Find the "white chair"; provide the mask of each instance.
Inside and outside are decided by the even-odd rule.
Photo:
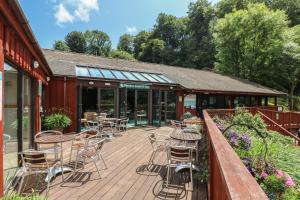
[[[75,135],[74,139],[72,140],[70,153],[69,162],[70,164],[72,157],[74,149],[77,153],[81,148],[81,146],[83,146],[87,144],[89,138],[93,137],[102,139],[102,134],[97,130],[99,129],[89,129],[84,131],[83,131]],[[76,157],[77,155],[76,153]],[[93,133],[95,134],[92,134]]]
[[[170,137],[165,135],[157,134],[153,133],[148,136],[148,139],[152,147],[153,151],[149,161],[149,165],[151,161],[152,164],[157,152],[167,151],[167,146],[169,145],[169,141]]]
[[[171,168],[175,168],[179,166],[180,165],[184,166],[184,168],[189,168],[190,172],[190,176],[192,189],[193,191],[193,181],[192,172],[193,168],[192,163],[192,149],[188,147],[182,146],[170,146],[168,147],[168,151],[167,176],[167,181],[166,185],[168,188],[170,176],[170,172]]]
[[[101,151],[103,146],[105,142],[105,139],[100,139],[96,136],[91,136],[93,137],[88,138],[88,141],[86,145],[84,145],[80,146],[80,149],[76,157],[76,161],[75,166],[74,173],[76,172],[77,168],[78,161],[81,159],[85,162],[86,159],[90,159],[93,161],[98,173],[100,178],[101,178],[100,171],[98,166],[96,162],[98,161],[96,160],[102,160],[106,170],[107,168],[107,166],[102,156]]]
[[[20,153],[22,160],[21,177],[21,181],[18,189],[18,193],[22,195],[22,189],[25,177],[29,175],[46,174],[50,173],[51,168],[58,164],[59,163],[55,160],[49,160],[46,153],[41,151],[32,150],[28,150]],[[49,178],[48,177],[47,182],[46,196],[47,198],[48,194],[51,179]]]

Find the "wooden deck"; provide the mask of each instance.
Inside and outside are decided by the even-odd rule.
[[[207,199],[206,188],[195,180],[193,192],[188,190],[191,187],[188,185],[189,181],[185,173],[177,174],[172,174],[171,184],[168,188],[164,187],[164,183],[166,175],[166,152],[161,152],[155,157],[154,164],[148,165],[152,151],[152,147],[147,139],[147,135],[154,131],[159,131],[160,133],[167,134],[172,130],[167,127],[163,127],[156,130],[150,128],[138,129],[133,129],[129,130],[121,136],[115,138],[111,141],[105,143],[103,150],[103,156],[106,162],[108,168],[106,169],[101,161],[97,162],[101,165],[101,180],[92,162],[88,163],[85,168],[76,173],[72,176],[69,174],[65,174],[65,180],[63,183],[60,175],[52,182],[49,194],[49,199],[57,200],[90,199],[96,200],[115,199],[135,199],[139,200],[146,199],[199,199]],[[66,151],[65,160],[68,161],[68,151]],[[65,144],[64,148],[67,149],[69,144]]]

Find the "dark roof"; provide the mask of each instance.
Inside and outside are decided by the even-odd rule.
[[[172,66],[165,65],[124,60],[120,59],[108,58],[83,54],[66,52],[44,49],[43,52],[54,74],[54,75],[69,76],[76,76],[75,67],[77,65],[93,66],[94,67],[114,69],[155,73],[160,73],[165,75],[183,87],[192,90],[213,91],[218,92],[251,93],[274,95],[284,95],[284,93],[262,86],[258,84],[243,80],[223,75],[207,70],[202,70]]]

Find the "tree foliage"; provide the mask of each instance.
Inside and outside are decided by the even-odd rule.
[[[128,34],[122,34],[124,35],[120,36],[119,41],[117,48],[120,51],[124,51],[130,54],[133,54],[134,50],[134,37],[132,35]]]
[[[134,38],[133,44],[134,50],[134,54],[135,58],[139,58],[141,53],[142,53],[143,48],[149,39],[150,37],[151,32],[150,34],[150,32],[142,31],[138,33]]]
[[[281,70],[278,65],[278,62],[281,55],[284,42],[284,32],[287,28],[288,21],[286,16],[283,11],[272,11],[262,4],[249,4],[246,10],[238,10],[232,13],[225,15],[225,17],[218,20],[217,21],[214,35],[217,51],[216,57],[217,61],[215,66],[218,71],[223,73],[232,75],[274,87],[279,87],[277,80],[276,82],[277,73]]]
[[[160,63],[164,62],[163,61],[163,54],[165,47],[165,42],[161,40],[157,39],[152,39],[142,46],[142,50],[143,48],[140,58],[140,60],[147,62]]]
[[[131,61],[135,60],[132,54],[128,53],[127,51],[115,50],[116,51],[112,51],[111,56],[113,58],[123,59],[127,60],[131,60]]]
[[[84,34],[85,39],[87,43],[87,53],[90,54],[98,56],[109,56],[111,51],[111,42],[110,38],[107,33],[104,32],[99,30],[87,30]]]
[[[80,53],[84,53],[86,52],[86,48],[87,46],[85,38],[83,33],[79,31],[73,31],[69,33],[68,33],[66,37],[65,36],[65,41],[66,45],[70,48],[70,51]]]
[[[66,52],[70,51],[70,49],[64,41],[60,40],[56,40],[53,45],[53,49],[61,51],[68,51]]]

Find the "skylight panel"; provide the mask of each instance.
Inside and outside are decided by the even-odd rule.
[[[90,75],[87,68],[85,67],[76,67],[76,76],[90,77]]]
[[[165,76],[163,75],[158,75],[159,77],[165,80],[169,83],[174,83],[174,82]]]
[[[111,71],[106,69],[102,69],[99,71],[101,71],[105,78],[111,79],[115,79],[115,78]]]
[[[103,76],[99,70],[100,69],[94,68],[88,68],[88,69],[90,73],[91,77],[99,78],[103,78]]]
[[[123,71],[123,73],[129,80],[133,80],[137,81],[138,80],[133,74],[129,72]]]
[[[164,83],[168,82],[167,81],[159,77],[158,75],[154,74],[148,74],[160,82]]]
[[[110,71],[115,75],[117,79],[121,79],[126,80],[127,79],[123,74],[121,71],[113,70]]]
[[[135,72],[132,72],[133,75],[137,77],[140,81],[150,81],[147,79],[139,73]]]
[[[159,81],[153,78],[153,77],[146,73],[142,73],[143,77],[144,76],[152,82],[157,82]]]

